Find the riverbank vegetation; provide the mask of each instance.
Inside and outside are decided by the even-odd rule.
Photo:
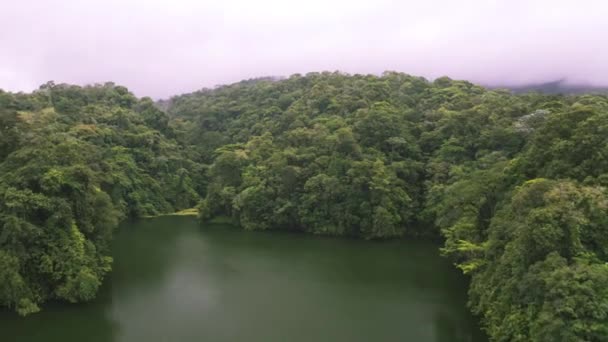
[[[123,218],[158,214],[191,207],[199,201],[193,180],[200,171],[176,142],[167,118],[150,99],[137,99],[124,88],[110,84],[82,88],[48,83],[32,94],[0,94],[0,303],[24,315],[39,310],[39,304],[52,299],[80,302],[94,298],[104,276],[111,268],[108,246],[114,226]]]
[[[0,94],[0,303],[27,315],[48,300],[84,301],[93,298],[111,264],[107,247],[113,227],[120,218],[154,215],[192,208],[196,203],[202,222],[218,216],[228,217],[245,229],[256,230],[274,229],[374,239],[400,237],[441,237],[445,242],[441,252],[471,277],[470,308],[482,317],[488,335],[495,341],[600,341],[608,339],[608,203],[608,97],[599,95],[561,96],[535,93],[515,95],[503,90],[488,90],[465,81],[440,78],[434,81],[391,72],[379,76],[320,73],[292,76],[286,79],[257,79],[178,96],[156,104],[147,98],[137,99],[123,87],[111,84],[83,87],[47,83],[31,94]]]

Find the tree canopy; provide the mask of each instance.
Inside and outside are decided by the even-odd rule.
[[[53,298],[76,302],[94,298],[104,276],[111,268],[108,246],[114,228],[120,219],[155,214],[193,206],[199,197],[192,180],[200,170],[200,166],[190,161],[175,140],[166,115],[155,107],[150,99],[137,99],[123,87],[111,84],[83,87],[47,83],[31,94],[12,94],[0,92],[0,219],[0,304],[13,308],[22,314],[38,311],[40,304]]]
[[[468,82],[443,77],[432,81],[389,71],[380,76],[322,72],[277,79],[256,79],[182,95],[156,103],[148,98],[137,99],[127,89],[110,83],[84,87],[47,83],[31,94],[0,93],[0,303],[27,315],[48,300],[84,301],[93,298],[111,264],[107,246],[117,221],[127,217],[138,217],[198,206],[201,222],[221,214],[248,230],[284,230],[370,239],[421,237],[443,239],[442,253],[471,278],[469,307],[482,318],[487,333],[495,341],[603,341],[608,339],[608,212],[608,97],[601,95],[545,95],[538,93],[514,94],[505,90],[488,90]]]

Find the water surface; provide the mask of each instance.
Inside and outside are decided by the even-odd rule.
[[[96,300],[91,303],[75,305],[56,304],[45,306],[43,312],[22,318],[12,313],[0,312],[0,331],[4,341],[104,341],[136,342],[163,341],[359,341],[476,342],[485,340],[465,306],[467,281],[447,261],[439,256],[435,244],[418,241],[371,242],[359,240],[318,237],[298,234],[242,231],[229,226],[215,225],[200,227],[194,219],[185,217],[165,217],[143,221],[123,223],[116,235],[113,247],[114,269]]]

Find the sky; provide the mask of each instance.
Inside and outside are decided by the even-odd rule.
[[[386,70],[398,71],[431,79],[444,76],[490,85],[513,85],[549,81],[564,78],[571,82],[606,86],[608,81],[608,1],[604,0],[350,0],[217,0],[0,0],[0,89],[15,91],[31,91],[50,80],[60,83],[86,84],[110,81],[126,86],[137,95],[159,98],[260,76],[279,76],[316,71],[336,71],[379,74]]]

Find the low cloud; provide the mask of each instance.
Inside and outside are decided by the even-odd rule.
[[[0,89],[29,91],[50,80],[80,84],[109,81],[125,85],[138,95],[158,98],[253,77],[338,69],[350,73],[380,73],[385,70],[394,70],[432,78],[444,75],[486,84],[517,84],[566,78],[571,81],[602,85],[608,84],[608,47],[605,42],[608,31],[608,4],[601,0],[458,1],[440,0],[410,1],[272,1],[226,0],[222,1],[152,0],[117,1],[24,0],[4,4],[0,16]]]

